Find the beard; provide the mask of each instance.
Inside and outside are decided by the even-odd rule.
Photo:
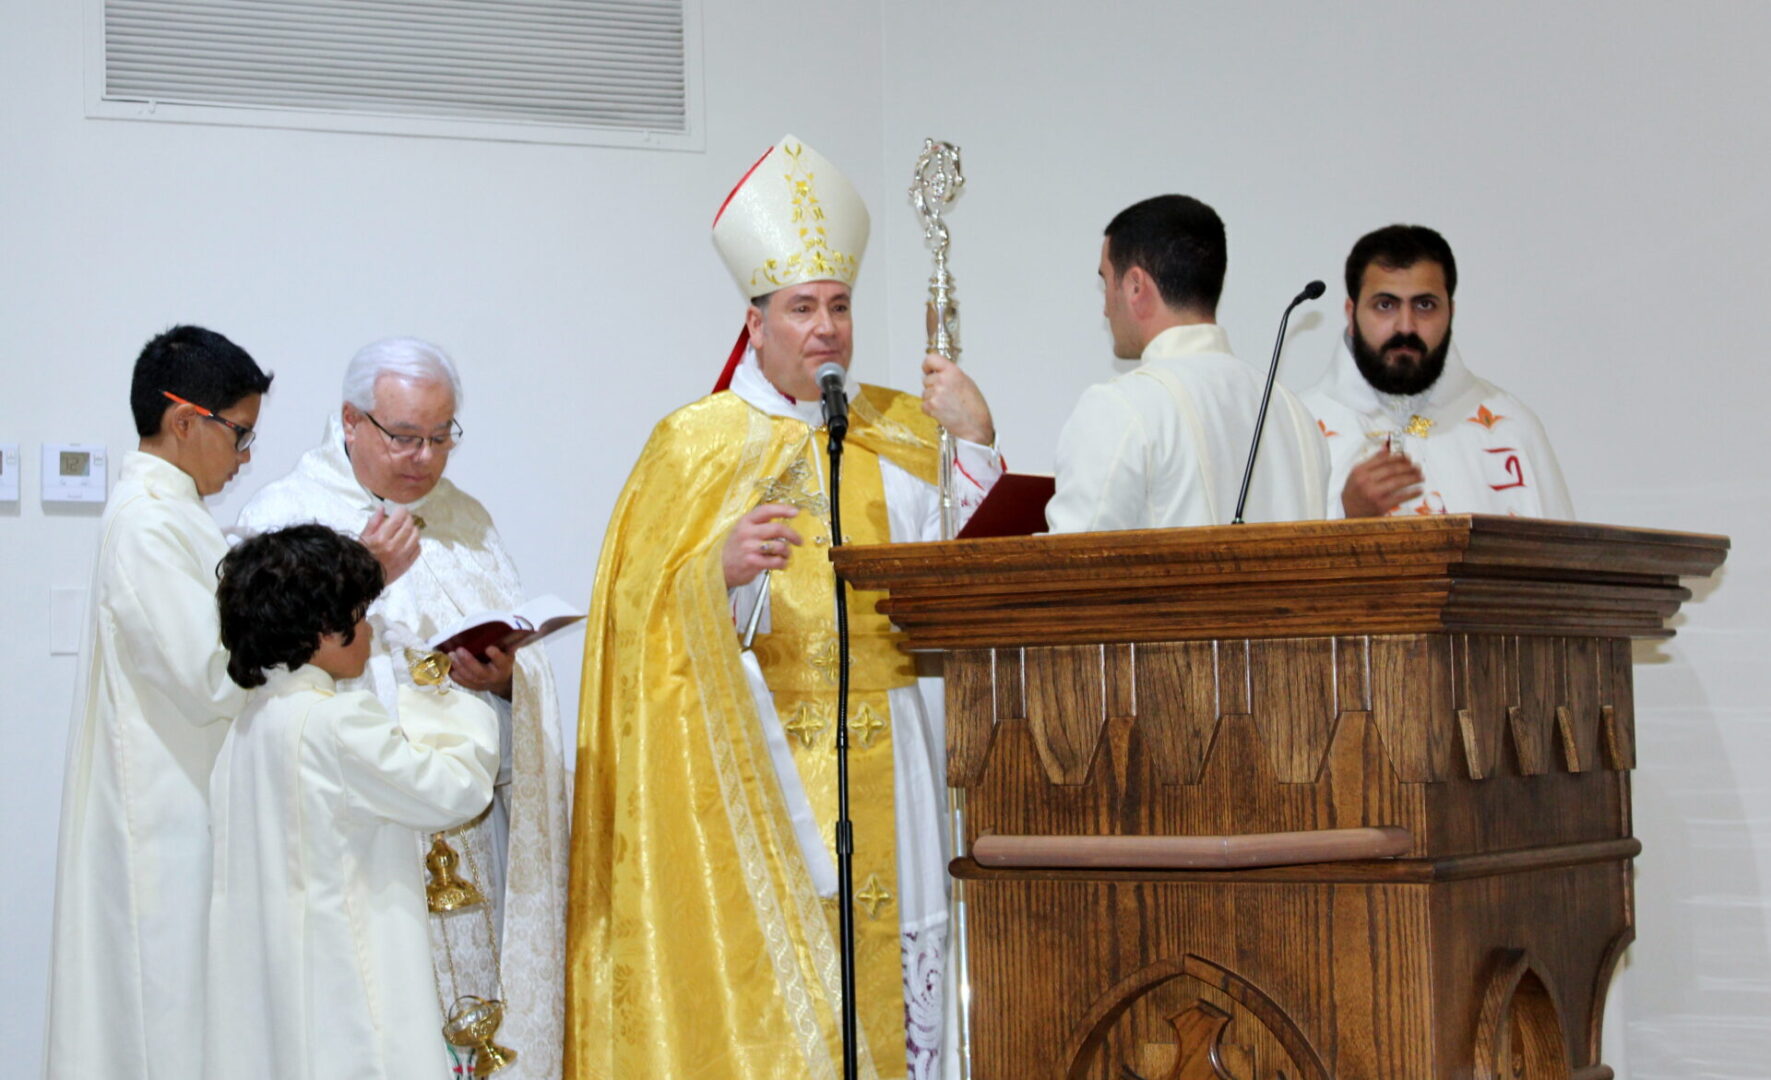
[[[1452,340],[1451,327],[1447,326],[1445,338],[1438,347],[1429,351],[1421,338],[1415,333],[1396,333],[1375,350],[1368,344],[1356,324],[1349,336],[1350,348],[1359,370],[1367,383],[1380,393],[1404,396],[1411,396],[1424,392],[1435,383],[1442,373]],[[1404,360],[1391,355],[1393,351],[1402,348],[1412,349],[1421,358],[1417,360]]]

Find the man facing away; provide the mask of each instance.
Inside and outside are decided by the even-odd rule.
[[[1236,359],[1215,316],[1228,261],[1224,226],[1213,208],[1194,198],[1173,194],[1154,197],[1122,210],[1106,227],[1099,268],[1116,358],[1141,361],[1140,367],[1085,391],[1060,434],[1055,459],[1056,491],[1045,512],[1051,532],[1067,532],[1226,524],[1232,521],[1263,392],[1263,375]],[[1245,512],[1247,521],[1289,521],[1321,517],[1326,460],[1321,437],[1303,406],[1281,386],[1275,386]]]
[[[753,166],[715,217],[714,240],[744,295],[750,356],[735,349],[729,387],[673,413],[656,427],[617,503],[604,541],[587,633],[576,791],[568,984],[568,1076],[581,1080],[650,1076],[732,1080],[835,1078],[841,1061],[834,824],[837,661],[828,476],[816,370],[828,361],[847,369],[852,353],[851,291],[867,237],[868,213],[850,183],[825,158],[789,135]],[[947,958],[943,736],[916,688],[915,671],[871,593],[848,593],[853,663],[849,716],[861,1076],[936,1076],[942,1047],[942,978]],[[939,532],[937,419],[959,439],[960,517],[966,517],[1001,473],[989,411],[973,383],[952,363],[925,357],[923,398],[854,383],[841,483],[844,544],[931,539]]]
[[[220,492],[249,458],[255,424],[271,379],[246,352],[220,334],[196,326],[176,326],[149,341],[136,360],[129,395],[140,447],[125,456],[102,520],[92,591],[92,631],[85,654],[84,703],[71,733],[61,815],[45,1075],[70,1080],[189,1080],[202,1075],[205,938],[210,870],[207,795],[209,776],[228,723],[244,705],[244,691],[230,680],[215,607],[216,571],[228,545],[202,499]]]
[[[1360,517],[1403,514],[1478,513],[1571,519],[1574,513],[1556,458],[1540,421],[1522,402],[1467,370],[1451,338],[1457,270],[1452,250],[1439,233],[1423,226],[1398,224],[1362,236],[1350,252],[1345,267],[1347,330],[1325,375],[1302,397],[1317,417],[1333,458],[1326,499],[1332,516]]]
[[[389,583],[369,611],[378,628],[367,674],[344,687],[373,690],[396,717],[400,710],[398,688],[412,682],[405,654],[474,614],[512,610],[526,599],[516,568],[484,506],[443,475],[464,430],[457,418],[464,397],[456,365],[440,347],[411,337],[373,341],[353,355],[344,375],[341,406],[329,416],[321,444],[304,454],[292,471],[259,491],[240,513],[239,526],[254,533],[312,521],[361,538],[386,568]],[[558,745],[557,698],[546,650],[534,647],[509,654],[493,647],[483,663],[463,649],[451,656],[453,692],[473,692],[494,709],[501,723],[501,760],[495,796],[486,814],[447,836],[468,876],[493,905],[493,932],[476,909],[436,915],[431,926],[438,983],[448,1005],[463,995],[503,998],[507,1007],[499,1041],[518,1052],[517,1061],[499,1073],[509,1080],[554,1080],[560,1071],[567,843],[563,765]]]

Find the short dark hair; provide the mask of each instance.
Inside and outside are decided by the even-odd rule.
[[[168,391],[192,403],[219,413],[250,395],[267,393],[274,376],[263,371],[249,354],[221,334],[197,326],[178,325],[154,337],[144,346],[135,363],[129,399],[137,432],[143,438],[159,435],[164,412],[175,405],[162,394]]]
[[[1419,225],[1393,224],[1368,233],[1357,241],[1348,256],[1345,268],[1347,296],[1357,302],[1366,267],[1374,263],[1387,270],[1404,270],[1423,260],[1438,263],[1444,274],[1448,299],[1454,296],[1457,282],[1456,262],[1450,246],[1440,234],[1431,228]]]
[[[233,681],[246,689],[265,684],[267,670],[282,664],[293,670],[310,661],[325,634],[342,634],[346,645],[354,639],[355,626],[385,586],[382,566],[361,542],[320,524],[305,524],[261,534],[236,545],[221,561],[217,594],[221,642],[230,652],[228,671]]]
[[[1105,230],[1109,261],[1118,277],[1136,265],[1150,274],[1164,303],[1172,309],[1215,313],[1227,267],[1227,242],[1224,226],[1218,214],[1208,205],[1187,195],[1169,194],[1150,198],[1124,209],[1112,219]]]

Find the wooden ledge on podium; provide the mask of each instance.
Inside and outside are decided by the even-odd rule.
[[[1009,538],[833,549],[830,556],[852,585],[889,593],[880,603],[915,648],[944,654],[948,780],[963,817],[966,851],[951,867],[967,912],[973,1077],[1186,1080],[1527,1078],[1599,1079],[1599,1022],[1612,970],[1633,935],[1629,774],[1635,763],[1630,639],[1671,636],[1667,621],[1690,596],[1679,578],[1712,574],[1729,550],[1724,537],[1515,518],[1444,516]]]

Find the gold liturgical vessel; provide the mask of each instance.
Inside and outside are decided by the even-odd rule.
[[[438,694],[447,693],[451,662],[446,654],[436,651],[428,652],[407,648],[405,654],[411,676],[416,685],[428,688],[435,688]]]
[[[505,1006],[502,1001],[467,995],[458,998],[443,1029],[444,1038],[453,1046],[474,1052],[473,1076],[483,1078],[515,1061],[518,1054],[513,1050],[497,1045],[493,1040],[503,1020]]]
[[[432,913],[448,913],[485,903],[485,898],[479,887],[456,872],[459,857],[440,832],[433,835],[433,842],[424,860],[429,878],[426,885],[427,909]]]
[[[448,913],[485,903],[485,897],[476,884],[456,873],[459,857],[440,832],[433,835],[433,842],[424,860],[429,879],[426,886],[427,909],[433,913]],[[436,693],[445,693],[451,664],[446,654],[406,649],[409,670],[416,685],[436,689]]]
[[[449,1011],[441,1033],[452,1047],[473,1052],[472,1076],[482,1079],[517,1060],[516,1051],[493,1042],[504,1018],[505,1006],[503,1000],[462,994]],[[446,914],[477,906],[486,914],[486,936],[493,950],[495,967],[501,969],[489,906],[480,887],[457,872],[460,856],[438,831],[424,859],[427,872],[426,897],[428,910],[434,914]],[[414,684],[447,694],[451,663],[445,653],[407,649],[405,655]],[[455,982],[453,956],[449,960],[451,983]]]

